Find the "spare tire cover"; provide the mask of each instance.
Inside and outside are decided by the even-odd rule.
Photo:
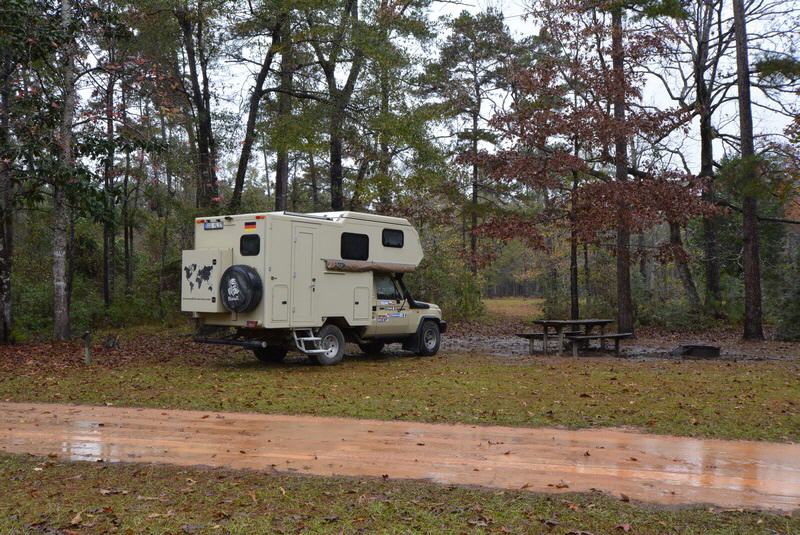
[[[220,297],[225,308],[230,311],[239,313],[248,312],[257,307],[262,298],[263,287],[260,277],[255,269],[246,265],[234,265],[225,270],[220,281]]]

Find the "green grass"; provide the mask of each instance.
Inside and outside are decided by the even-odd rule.
[[[542,317],[543,313],[544,300],[540,298],[508,297],[498,298],[484,299],[483,302],[486,308],[487,316],[491,319],[501,320],[510,319],[526,322]]]
[[[786,441],[800,441],[800,401],[797,396],[800,364],[789,362],[628,361],[609,358],[509,358],[468,355],[443,355],[431,358],[399,356],[376,359],[355,355],[336,367],[321,368],[298,361],[276,366],[263,366],[246,352],[224,350],[213,356],[203,355],[203,349],[167,337],[139,359],[118,364],[112,357],[98,357],[99,363],[89,368],[76,364],[60,367],[47,356],[3,368],[0,374],[0,399],[12,401],[39,401],[274,413],[305,414],[496,425],[588,427],[605,426],[630,426],[654,433],[723,438]]]
[[[598,493],[546,495],[437,485],[422,482],[292,476],[248,471],[130,464],[68,463],[29,457],[0,455],[0,532],[85,533],[115,532],[128,533],[458,533],[564,533],[585,531],[597,534],[622,533],[626,524],[632,534],[671,533],[787,534],[800,532],[800,517],[718,510],[699,507],[668,509],[623,502]]]

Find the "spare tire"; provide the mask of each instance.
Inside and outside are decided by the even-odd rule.
[[[220,297],[223,305],[228,311],[239,313],[249,312],[256,308],[262,299],[263,287],[260,277],[255,269],[246,265],[233,265],[225,270],[220,281]]]

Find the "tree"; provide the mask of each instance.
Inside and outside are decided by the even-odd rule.
[[[70,325],[67,265],[68,243],[68,230],[70,215],[66,191],[67,182],[75,164],[72,148],[72,133],[76,99],[76,88],[75,57],[77,53],[74,33],[73,5],[71,0],[61,0],[61,9],[62,31],[71,37],[65,39],[61,52],[62,72],[62,109],[59,139],[61,166],[59,175],[54,178],[53,186],[53,282],[54,337],[58,340],[64,340],[70,337]]]
[[[743,202],[743,263],[745,292],[744,338],[749,340],[756,339],[763,339],[761,279],[758,227],[758,204],[756,196],[752,193],[746,193]],[[746,183],[755,184],[759,179],[758,163],[755,154],[750,89],[750,72],[744,0],[733,0],[736,46],[740,136],[742,165]]]
[[[274,6],[269,2],[265,2],[252,16],[246,23],[240,25],[239,30],[243,37],[259,36],[266,27],[270,40],[266,47],[260,67],[254,78],[254,84],[249,97],[244,137],[234,180],[234,186],[228,208],[231,213],[237,212],[241,204],[241,197],[244,186],[244,181],[251,158],[253,145],[256,137],[256,126],[262,100],[267,93],[267,88],[264,87],[270,72],[276,51],[279,47],[282,58],[281,72],[285,71],[283,66],[292,62],[286,59],[291,57],[291,22],[288,9],[275,17],[272,12]],[[278,195],[276,195],[276,210],[285,210],[285,194],[283,206],[278,205]],[[290,95],[284,91],[278,98],[290,99]],[[286,89],[282,83],[281,90]]]
[[[323,6],[317,9],[307,10],[305,15],[308,32],[311,36],[310,42],[324,75],[327,91],[327,115],[326,119],[329,141],[331,209],[336,211],[344,209],[344,199],[343,186],[344,176],[342,163],[343,157],[344,127],[347,120],[346,111],[355,90],[365,59],[359,33],[363,28],[359,21],[359,5],[357,0],[338,0],[329,7]],[[345,71],[344,82],[341,86],[337,77],[337,70]],[[349,69],[344,68],[345,64],[349,64]]]
[[[3,18],[3,29],[0,33],[0,341],[7,343],[13,339],[13,319],[12,278],[14,251],[14,223],[17,204],[38,197],[38,188],[29,188],[27,195],[20,187],[27,175],[30,179],[32,174],[24,171],[24,155],[32,149],[24,132],[28,126],[46,121],[30,117],[44,104],[40,99],[26,99],[20,82],[36,62],[52,61],[53,48],[59,46],[61,39],[58,23],[51,10],[31,0],[14,0],[6,3],[0,11]],[[41,144],[41,139],[37,138],[35,142]]]
[[[640,169],[629,161],[626,148],[635,137],[647,144],[685,121],[681,110],[653,110],[636,104],[643,85],[642,64],[660,49],[659,39],[642,32],[625,32],[622,15],[628,4],[602,5],[610,14],[583,2],[544,2],[536,12],[543,22],[541,37],[547,45],[549,54],[539,56],[535,64],[516,73],[515,89],[518,95],[511,110],[493,121],[512,145],[509,150],[500,150],[493,160],[493,173],[498,178],[520,182],[545,193],[549,203],[545,211],[532,225],[564,216],[573,222],[576,234],[571,241],[571,279],[575,288],[577,268],[577,237],[592,241],[613,228],[616,239],[617,291],[618,322],[620,331],[633,331],[633,308],[630,283],[630,235],[633,230],[646,228],[662,218],[672,199],[691,200],[691,184],[651,169]],[[646,5],[647,14],[666,6]],[[551,196],[552,191],[569,192],[566,196]],[[693,203],[688,202],[683,210],[690,210]],[[576,313],[574,292],[572,310]]]
[[[208,46],[209,33],[208,26],[213,6],[206,5],[203,0],[197,0],[197,4],[193,7],[187,2],[173,11],[180,29],[188,70],[190,88],[187,92],[194,114],[198,157],[197,206],[206,208],[220,199],[217,181],[217,150],[211,114],[211,95],[209,73],[210,56]]]
[[[516,47],[501,13],[491,10],[475,15],[464,11],[456,18],[448,22],[449,32],[447,40],[443,43],[438,60],[427,66],[429,84],[440,99],[445,115],[453,121],[458,141],[465,145],[457,148],[471,168],[469,220],[469,243],[470,263],[472,274],[477,275],[478,257],[477,251],[479,208],[482,185],[480,177],[479,146],[481,142],[495,142],[495,137],[485,126],[488,111],[498,90],[503,88],[504,80],[503,74]]]

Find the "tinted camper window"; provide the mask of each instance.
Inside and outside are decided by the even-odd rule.
[[[387,247],[402,248],[404,244],[404,236],[403,231],[394,229],[383,229],[382,234],[382,244]]]
[[[364,261],[368,259],[369,255],[369,237],[365,234],[357,234],[344,232],[341,236],[341,255],[342,259],[351,260],[359,260]]]
[[[240,239],[240,254],[243,256],[257,256],[260,251],[260,237],[257,235],[243,235]]]

